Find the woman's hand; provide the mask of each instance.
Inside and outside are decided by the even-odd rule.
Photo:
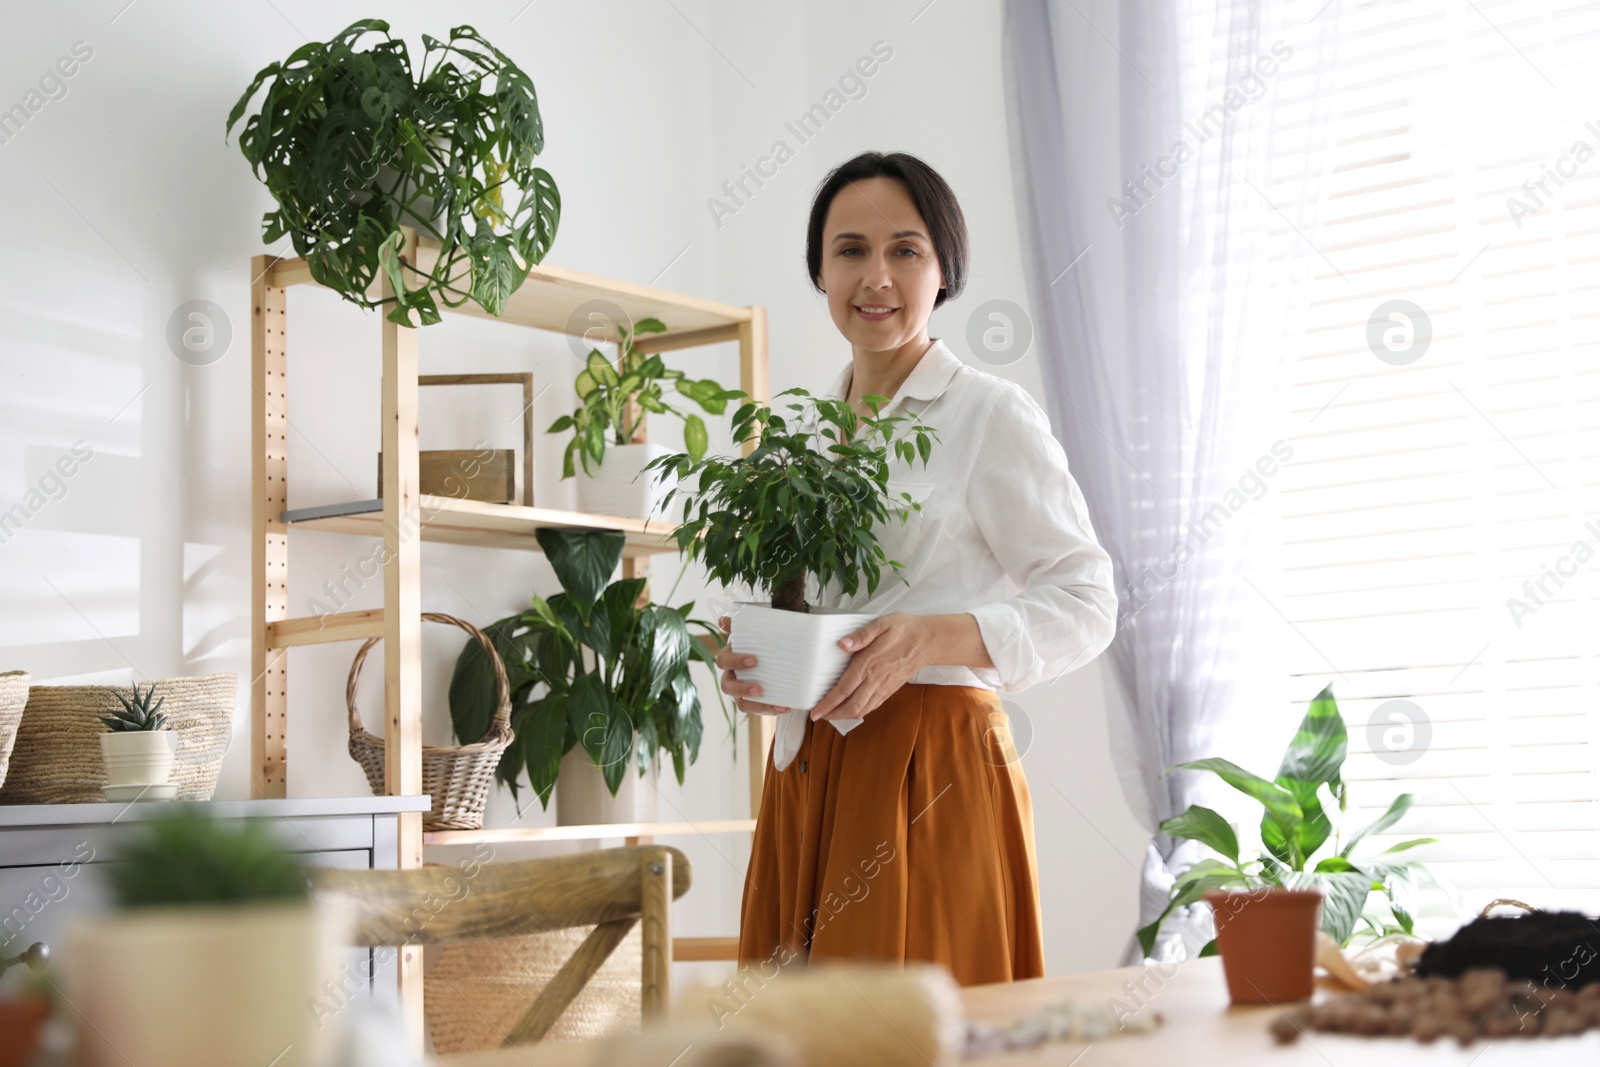
[[[840,647],[852,651],[851,661],[839,681],[810,712],[811,719],[860,719],[877,708],[923,667],[934,661],[925,654],[931,636],[924,631],[929,618],[900,611],[877,617],[840,641]]]
[[[715,656],[715,664],[722,669],[721,690],[735,698],[735,704],[738,709],[750,714],[782,714],[790,712],[791,708],[763,703],[749,698],[760,695],[761,687],[756,683],[739,681],[734,674],[734,669],[745,669],[756,665],[756,657],[735,653],[730,646],[725,645]],[[731,618],[723,615],[719,620],[719,624],[724,633],[731,632]]]

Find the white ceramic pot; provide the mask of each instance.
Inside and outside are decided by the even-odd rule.
[[[755,682],[763,688],[758,701],[805,711],[814,707],[838,681],[848,666],[852,653],[838,647],[838,640],[876,618],[875,614],[828,608],[812,607],[808,613],[776,609],[760,602],[742,602],[732,616],[728,642],[735,654],[756,656],[758,666],[734,672],[740,682]]]
[[[675,479],[661,477],[660,472],[643,473],[644,467],[658,457],[671,454],[674,450],[660,443],[646,442],[626,445],[609,444],[605,449],[603,462],[586,475],[580,462],[575,464],[579,510],[586,514],[651,520],[676,525],[658,506],[664,495],[674,487]]]
[[[152,731],[111,731],[99,735],[109,786],[138,785],[166,785],[169,781],[175,758],[176,735],[171,729]]]
[[[557,825],[583,825],[655,822],[658,810],[659,756],[652,761],[649,772],[643,778],[637,773],[636,752],[628,757],[629,766],[614,798],[611,794],[601,771],[581,745],[577,745],[562,758],[556,786]]]
[[[63,960],[77,1027],[78,1057],[73,1062],[87,1067],[124,1067],[128,1064],[202,1064],[213,1067],[330,1067],[339,1044],[341,1015],[326,989],[338,987],[350,932],[349,913],[329,904],[296,902],[288,904],[163,907],[132,910],[79,922],[69,934],[69,952]]]

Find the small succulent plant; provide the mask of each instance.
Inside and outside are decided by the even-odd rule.
[[[133,686],[133,696],[131,700],[119,692],[114,692],[123,709],[110,716],[102,716],[101,720],[112,732],[132,732],[167,730],[167,717],[158,710],[164,702],[164,696],[152,703],[155,693],[156,683],[152,682],[142,695],[136,682]]]
[[[118,849],[115,863],[106,864],[106,877],[116,903],[123,908],[200,904],[222,905],[305,899],[309,891],[307,873],[269,825],[259,820],[225,821],[199,810],[182,808],[147,823],[138,836]]]

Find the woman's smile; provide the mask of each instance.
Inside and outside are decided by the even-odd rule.
[[[853,304],[853,308],[859,317],[866,321],[874,322],[887,320],[898,311],[898,307],[882,304]]]

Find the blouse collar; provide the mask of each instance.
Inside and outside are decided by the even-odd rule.
[[[939,398],[948,387],[956,372],[964,364],[941,339],[935,338],[930,346],[919,359],[890,402],[881,411],[885,414],[906,398],[913,398],[930,402]],[[853,363],[847,363],[831,385],[826,395],[836,399],[845,399],[853,371]]]

